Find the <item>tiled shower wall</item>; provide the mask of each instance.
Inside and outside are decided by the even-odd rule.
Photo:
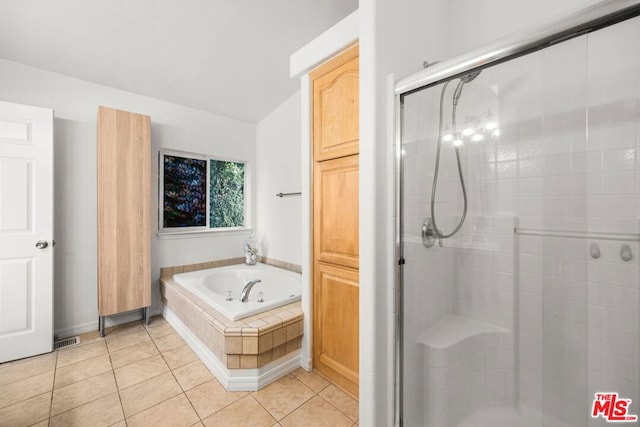
[[[636,18],[483,71],[479,77],[464,87],[458,111],[458,130],[490,114],[499,122],[500,136],[466,144],[460,149],[469,198],[469,216],[462,233],[440,247],[425,249],[420,243],[420,226],[428,213],[436,148],[440,86],[405,98],[404,140],[405,256],[405,358],[408,400],[429,401],[429,390],[411,373],[419,371],[425,355],[409,344],[446,315],[457,314],[513,330],[515,343],[512,356],[517,365],[515,394],[520,404],[536,409],[545,425],[605,425],[604,420],[590,420],[589,413],[595,391],[617,391],[634,402],[635,413],[640,413],[640,304],[639,243],[606,239],[607,234],[639,236],[640,230],[640,56],[636,53],[640,40],[640,19]],[[446,232],[452,229],[463,207],[452,145],[443,143],[437,198],[438,223]],[[515,217],[517,227],[526,231],[504,238],[488,238],[479,225],[496,218]],[[572,232],[584,237],[528,235],[526,230]],[[443,117],[450,123],[453,82],[448,89]],[[634,258],[624,262],[619,254],[623,243],[629,243]],[[599,246],[601,257],[592,259],[588,250],[593,243]],[[503,355],[485,355],[485,363]]]

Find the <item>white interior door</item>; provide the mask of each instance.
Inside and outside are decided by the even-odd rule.
[[[52,351],[53,335],[53,110],[15,104],[0,101],[0,363]]]

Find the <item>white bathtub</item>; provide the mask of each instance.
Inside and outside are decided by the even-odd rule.
[[[301,275],[293,272],[259,263],[253,266],[241,264],[177,274],[172,277],[176,282],[199,297],[230,320],[236,320],[251,316],[301,299]],[[254,280],[262,280],[252,288],[247,303],[240,302],[240,294],[247,283]],[[259,292],[263,293],[264,302],[257,302]],[[226,301],[228,291],[231,291],[232,301]]]

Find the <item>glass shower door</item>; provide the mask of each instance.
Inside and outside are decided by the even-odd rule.
[[[640,414],[640,296],[639,292],[640,180],[640,57],[633,48],[640,44],[640,20],[635,18],[459,79],[440,83],[402,97],[400,219],[402,256],[405,260],[402,273],[401,411],[404,426],[607,426],[603,409],[593,415],[595,393],[608,394],[595,404],[602,409],[615,391],[620,399],[632,399],[629,414]],[[439,239],[455,230],[466,210],[465,222],[453,236]]]

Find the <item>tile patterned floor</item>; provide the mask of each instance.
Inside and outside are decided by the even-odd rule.
[[[103,340],[94,332],[81,336],[81,344],[47,354],[0,365],[0,427],[112,426],[116,427],[159,426],[184,427],[197,426],[283,426],[358,426],[358,402],[318,375],[299,369],[257,392],[227,392],[163,318],[155,316],[149,326],[136,322],[110,328]]]

